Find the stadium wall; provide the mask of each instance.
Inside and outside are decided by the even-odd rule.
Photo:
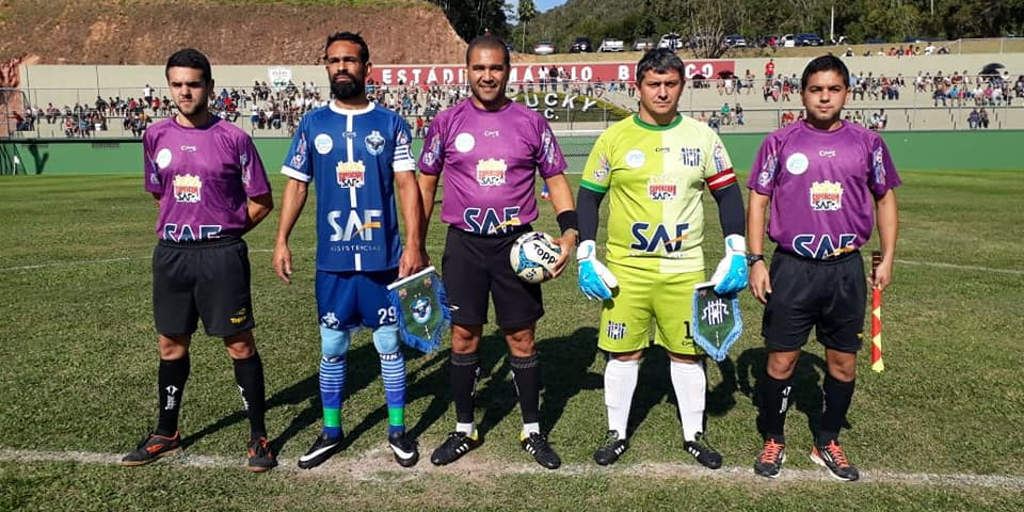
[[[1005,130],[1001,131],[937,132],[886,132],[882,134],[891,151],[897,167],[901,169],[937,170],[991,169],[996,170],[1024,169],[1024,148],[1019,142],[1024,139],[1024,131]],[[126,174],[141,173],[142,163],[141,142],[137,139],[100,139],[96,140],[66,139],[30,140],[0,143],[0,174],[59,175],[104,174]],[[763,138],[763,133],[721,135],[736,168],[744,171],[748,170]],[[595,138],[591,137],[562,137],[560,141],[572,172],[580,173]],[[276,172],[284,158],[291,140],[286,138],[255,139],[265,166],[270,172]],[[416,140],[413,149],[418,153],[423,141]]]

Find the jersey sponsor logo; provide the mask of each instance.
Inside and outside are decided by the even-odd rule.
[[[681,149],[680,161],[684,166],[699,167],[701,164],[701,148],[684,148]]]
[[[506,233],[513,227],[521,225],[521,221],[518,216],[521,207],[516,206],[502,208],[500,214],[497,209],[493,208],[482,209],[480,208],[465,208],[463,215],[463,219],[469,229],[466,230],[479,234],[485,234],[489,235]]]
[[[193,153],[197,152],[197,147],[194,145],[181,145],[179,148],[180,151],[185,152]]]
[[[670,201],[676,199],[679,187],[678,180],[670,176],[664,175],[653,176],[648,179],[648,192],[650,199],[657,201]]]
[[[483,187],[491,187],[504,185],[506,182],[507,163],[502,159],[485,159],[477,162],[476,171],[476,178],[479,185]]]
[[[598,167],[592,173],[594,180],[598,182],[605,182],[610,174],[610,164],[606,155],[602,153],[599,157]]]
[[[885,177],[886,173],[882,148],[874,150],[872,159],[873,163],[874,178],[876,183],[879,185],[885,185]]]
[[[828,234],[821,235],[813,234],[797,234],[792,240],[792,246],[794,251],[798,254],[807,258],[818,259],[825,259],[837,256],[857,249],[854,245],[857,235],[850,233],[839,234],[838,241],[833,240],[832,236]]]
[[[842,199],[843,191],[842,184],[838,182],[826,181],[820,182],[814,182],[810,188],[810,204],[813,211],[839,211],[842,207]]]
[[[771,151],[763,163],[758,178],[758,184],[762,187],[767,187],[771,182],[774,177],[778,164],[777,152]]]
[[[355,132],[353,131],[344,131],[342,135],[345,139],[350,140],[355,140],[356,136],[357,136]]]
[[[364,142],[366,149],[371,155],[376,156],[380,155],[384,150],[386,141],[379,131],[373,130],[369,135],[364,138]]]
[[[682,242],[688,239],[689,223],[675,224],[673,231],[661,223],[653,227],[650,223],[640,222],[634,222],[631,227],[631,232],[633,236],[633,241],[630,245],[631,255],[646,255],[664,252],[671,256],[676,256],[675,252],[681,257]],[[674,235],[669,234],[674,231]]]
[[[360,161],[352,162],[338,162],[336,169],[336,176],[338,185],[343,188],[359,188],[363,186],[365,182],[365,165]]]
[[[671,151],[671,148],[670,148],[666,146],[662,146],[660,147],[656,147],[654,151],[657,153],[667,153]]]
[[[496,138],[500,137],[500,131],[498,130],[484,130],[483,133],[484,137],[487,137]]]
[[[606,334],[609,339],[614,340],[621,340],[625,338],[627,330],[627,326],[625,322],[616,322],[608,321],[606,327]]]
[[[342,226],[343,213],[339,210],[334,210],[327,212],[326,218],[332,232],[329,238],[329,242],[350,242],[357,236],[363,241],[373,241],[373,229],[382,227],[381,219],[384,211],[378,209],[366,209],[361,212],[357,210],[350,210]]]
[[[314,146],[317,152],[322,155],[329,153],[333,148],[333,139],[327,133],[322,133],[315,136],[314,141]]]
[[[637,168],[641,167],[645,164],[646,158],[644,154],[641,150],[637,149],[633,149],[628,152],[625,158],[626,164],[631,168]]]
[[[826,150],[822,149],[824,150],[819,150],[819,157],[826,158],[833,158],[837,156],[836,150],[832,149],[830,150]]]
[[[199,203],[201,199],[202,182],[198,175],[185,174],[183,175],[175,175],[173,182],[173,196],[176,202],[183,203]]]
[[[717,172],[722,172],[732,168],[732,165],[724,147],[719,143],[715,143],[713,151],[713,159],[715,166]]]
[[[472,150],[475,146],[475,138],[471,134],[464,132],[457,134],[454,143],[456,150],[462,153],[466,153]]]
[[[555,158],[554,143],[554,139],[553,135],[549,129],[545,129],[542,135],[541,154],[541,160],[547,162],[549,165],[554,164]]]
[[[429,143],[429,147],[423,156],[423,163],[427,166],[432,166],[437,161],[440,156],[440,137],[434,135]]]
[[[290,166],[294,169],[300,169],[304,164],[306,160],[307,144],[305,133],[300,132],[299,139],[297,143],[295,152],[290,161]]]
[[[787,171],[794,175],[800,175],[807,171],[809,164],[808,158],[802,153],[797,152],[790,155],[786,160],[786,167]]]
[[[209,240],[218,238],[222,229],[222,225],[200,225],[198,237],[191,225],[187,224],[166,223],[162,229],[162,239],[178,242],[184,242],[200,240]]]
[[[169,148],[163,148],[158,151],[155,160],[156,165],[161,169],[167,168],[170,164],[172,160],[172,154]]]

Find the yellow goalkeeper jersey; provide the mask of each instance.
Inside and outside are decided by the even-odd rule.
[[[736,179],[728,153],[717,134],[706,125],[686,116],[679,116],[667,126],[650,125],[635,115],[610,126],[596,141],[585,167],[581,186],[609,196],[607,259],[612,264],[665,273],[703,272],[704,264],[701,246],[704,224],[702,198],[705,188],[715,190],[734,184]]]

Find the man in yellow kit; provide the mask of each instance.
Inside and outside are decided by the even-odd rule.
[[[609,427],[607,440],[593,454],[599,465],[613,464],[628,447],[626,427],[639,370],[639,360],[650,339],[651,318],[656,321],[655,342],[669,352],[671,380],[678,402],[686,449],[702,465],[715,470],[722,465],[721,455],[704,439],[703,428],[706,381],[702,352],[694,343],[690,324],[694,286],[704,280],[702,197],[706,186],[717,202],[726,245],[725,255],[712,278],[716,294],[734,294],[747,286],[742,196],[728,155],[718,136],[709,127],[677,112],[678,101],[684,85],[684,65],[672,51],[659,49],[645,53],[636,70],[640,100],[639,113],[610,127],[597,140],[585,167],[577,202],[582,243],[577,250],[580,288],[588,298],[604,299],[597,345],[609,355],[605,373],[605,396]],[[609,194],[607,268],[596,259],[595,248],[600,201]]]

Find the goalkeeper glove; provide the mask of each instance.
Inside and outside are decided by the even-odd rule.
[[[714,292],[719,295],[729,295],[743,290],[748,284],[748,271],[745,256],[746,249],[744,236],[736,234],[725,237],[725,255],[718,265],[710,281],[715,285]]]
[[[618,286],[617,278],[596,258],[595,241],[587,240],[581,243],[577,249],[577,257],[580,289],[587,298],[603,300],[610,299],[612,295],[611,289]]]

